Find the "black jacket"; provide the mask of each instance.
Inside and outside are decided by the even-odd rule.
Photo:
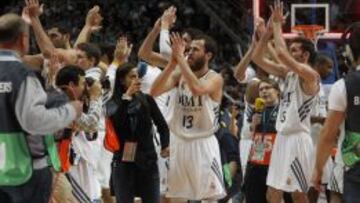
[[[112,121],[120,143],[120,151],[115,153],[114,154],[114,161],[120,161],[122,156],[125,141],[130,141],[137,142],[137,149],[135,159],[135,163],[141,167],[147,167],[157,162],[157,156],[153,140],[154,137],[153,124],[154,123],[160,135],[161,148],[163,149],[169,146],[169,129],[167,124],[154,99],[149,95],[141,93],[134,96],[132,100],[114,99],[109,102],[116,105],[116,111],[110,117],[111,121]]]

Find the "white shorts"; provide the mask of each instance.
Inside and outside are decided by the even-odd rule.
[[[330,180],[328,186],[327,186],[330,191],[336,192],[342,194],[343,194],[343,183],[344,169],[344,165],[340,163],[334,162],[334,166],[332,171],[331,173]]]
[[[100,141],[101,144],[98,152],[99,154],[99,159],[98,159],[96,168],[95,172],[101,187],[106,189],[110,188],[111,164],[113,156],[113,153],[110,152],[104,148],[103,142],[104,140],[105,132],[99,129],[98,133],[98,137],[96,142]]]
[[[285,135],[278,134],[276,137],[271,157],[267,179],[267,185],[279,190],[287,192],[307,192],[309,189],[313,166],[313,144],[310,135],[306,134],[301,134]]]
[[[80,157],[79,163],[76,165],[72,165],[70,169],[69,174],[72,176],[75,183],[72,183],[73,191],[73,195],[76,197],[81,196],[81,191],[83,191],[88,197],[91,201],[102,198],[101,197],[101,186],[96,176],[95,172],[95,168],[85,160],[81,158]]]
[[[181,198],[189,200],[215,200],[223,198],[226,194],[223,181],[222,165],[221,164],[219,146],[218,142],[215,136],[190,140],[185,140],[176,136],[172,136],[170,140],[170,158],[168,176],[168,188],[167,197],[174,198]]]

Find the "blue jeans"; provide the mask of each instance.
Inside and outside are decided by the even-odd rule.
[[[354,167],[355,168],[348,169],[350,170],[344,172],[344,185],[343,202],[346,203],[359,203],[360,201],[360,165],[359,164]]]
[[[140,197],[143,203],[160,203],[160,181],[158,168],[156,163],[152,166],[146,169],[142,169],[133,163],[126,163],[117,161],[113,161],[112,166],[112,180],[113,190],[115,194],[116,198],[116,202],[127,203],[134,203],[134,197]]]

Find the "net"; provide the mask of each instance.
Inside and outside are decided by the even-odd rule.
[[[325,29],[324,26],[316,25],[297,25],[292,28],[293,30],[298,32],[303,33],[304,37],[305,37],[314,41],[316,41],[318,33],[320,33]]]

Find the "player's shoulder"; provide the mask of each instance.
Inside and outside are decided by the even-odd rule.
[[[208,80],[216,81],[219,82],[223,82],[223,78],[222,75],[213,70],[209,70],[209,72],[205,75],[205,79]]]

